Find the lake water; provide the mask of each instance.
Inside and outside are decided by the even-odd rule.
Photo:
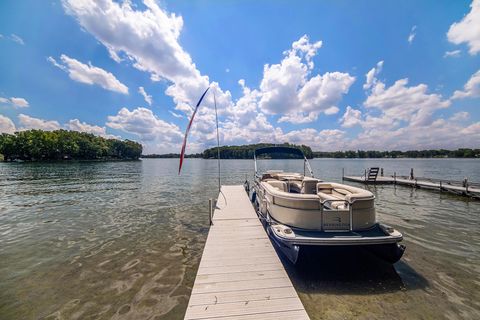
[[[130,162],[0,163],[0,319],[182,319],[185,311],[208,231],[208,199],[217,196],[217,162],[213,160],[187,159],[181,176],[177,175],[178,159],[146,159]],[[295,268],[284,261],[288,272],[311,319],[383,319],[395,317],[399,319],[480,319],[480,201],[448,194],[400,186],[385,186],[369,187],[376,197],[378,219],[395,227],[404,233],[407,250],[402,260],[392,267],[362,252],[322,251],[310,256],[309,262]],[[467,176],[472,181],[480,182],[480,160],[455,159],[367,159],[361,160],[313,159],[311,163],[316,176],[326,180],[341,181],[342,167],[347,174],[361,174],[366,167],[377,166],[385,168],[385,173],[409,174],[411,167],[417,176],[460,180]],[[241,184],[253,174],[253,160],[227,160],[222,162],[222,184]],[[302,171],[302,162],[293,160],[263,160],[260,167]]]

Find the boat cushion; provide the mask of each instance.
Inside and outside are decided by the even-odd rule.
[[[285,182],[276,180],[271,180],[273,181],[267,181],[268,184],[273,187],[277,189],[278,190],[282,191],[287,192],[287,184]]]

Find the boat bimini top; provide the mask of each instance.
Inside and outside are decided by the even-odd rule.
[[[314,175],[309,162],[303,153],[300,149],[296,148],[281,146],[274,146],[272,147],[267,147],[256,149],[254,152],[255,174],[255,177],[259,177],[257,167],[257,157],[261,155],[268,154],[279,154],[295,156],[299,159],[304,159],[304,176],[305,176],[307,168],[312,178]]]

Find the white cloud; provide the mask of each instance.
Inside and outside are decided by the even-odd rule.
[[[348,107],[340,122],[343,127],[348,128],[358,125],[363,129],[355,138],[343,144],[345,149],[366,149],[389,150],[396,149],[403,150],[410,149],[476,147],[480,138],[480,122],[467,125],[464,123],[469,119],[469,115],[466,111],[457,112],[448,119],[436,117],[435,113],[439,110],[450,107],[451,101],[443,99],[441,95],[428,93],[428,87],[424,84],[413,86],[408,86],[408,79],[397,80],[392,86],[388,87],[382,82],[372,78],[373,87],[364,104],[366,110],[364,114],[359,110]]]
[[[18,130],[23,130],[38,129],[48,131],[52,131],[61,129],[65,129],[69,130],[89,133],[107,138],[120,138],[106,133],[106,127],[102,127],[95,125],[91,125],[81,121],[77,119],[70,120],[62,126],[58,121],[41,119],[33,117],[23,114],[18,115],[19,122],[21,126]],[[15,127],[12,121],[13,129],[11,130],[15,130]],[[7,119],[11,121],[10,119],[6,118]]]
[[[140,86],[138,91],[144,98],[144,99],[148,104],[150,107],[152,104],[152,96],[147,94],[144,88],[144,87]]]
[[[50,120],[50,121],[32,117],[24,114],[19,114],[18,117],[19,121],[22,126],[20,129],[21,130],[35,129],[39,129],[47,131],[51,131],[61,129],[61,128],[60,124],[56,121],[54,121]]]
[[[450,27],[447,33],[447,37],[449,41],[455,44],[467,43],[469,47],[469,53],[472,55],[476,55],[480,50],[480,0],[473,0],[470,6],[472,10],[459,22],[453,23]]]
[[[174,112],[170,110],[169,109],[169,113],[176,118],[183,118],[183,116]]]
[[[169,123],[157,117],[150,109],[139,107],[131,111],[126,108],[122,108],[115,116],[109,116],[106,125],[111,128],[137,135],[141,140],[141,141],[146,143],[146,153],[163,151],[164,152],[170,152],[175,149],[179,150],[183,137],[183,135],[178,126],[172,123]]]
[[[25,45],[25,43],[23,39],[17,35],[15,34],[11,34],[11,40],[12,40],[17,43],[21,45]]]
[[[473,98],[480,97],[480,70],[477,71],[477,72],[473,74],[464,86],[464,91],[456,90],[453,95],[452,98],[453,99]]]
[[[382,112],[382,123],[389,123],[394,124],[395,121],[403,121],[407,122],[411,125],[422,125],[429,122],[433,113],[437,110],[449,107],[451,101],[442,99],[441,95],[437,94],[427,94],[428,86],[424,84],[420,84],[416,86],[408,86],[408,79],[401,79],[396,81],[393,85],[387,88],[383,82],[374,79],[376,83],[372,89],[364,104],[365,108],[376,109]],[[375,122],[380,121],[376,117],[370,116],[370,121]]]
[[[363,89],[366,90],[370,89],[372,86],[376,84],[377,78],[376,78],[380,73],[381,72],[383,67],[384,61],[382,60],[377,63],[376,67],[372,68],[366,75],[366,81],[364,85],[363,84]]]
[[[468,112],[462,111],[463,112],[458,112],[456,113],[449,119],[450,121],[459,122],[467,120],[470,118],[470,114]]]
[[[344,114],[340,120],[342,127],[344,127],[349,128],[362,123],[362,122],[361,118],[362,114],[360,110],[353,109],[353,108],[349,106],[348,105]]]
[[[304,123],[316,120],[321,112],[329,114],[338,109],[336,105],[356,79],[347,73],[335,72],[328,72],[323,75],[310,76],[314,66],[312,59],[322,44],[321,40],[312,44],[306,35],[298,40],[292,43],[291,49],[284,52],[285,57],[279,64],[265,65],[263,78],[260,85],[260,95],[259,106],[262,111],[268,114],[281,114],[280,122]]]
[[[9,118],[0,114],[0,133],[6,133],[13,134],[16,130],[16,128],[12,120]]]
[[[119,81],[113,74],[102,69],[94,66],[90,63],[88,65],[84,64],[77,60],[62,54],[61,56],[62,64],[58,63],[53,57],[49,57],[46,59],[55,66],[68,73],[70,78],[75,81],[91,85],[95,84],[100,86],[104,89],[124,94],[128,94],[128,87]]]
[[[95,125],[91,125],[81,121],[77,119],[73,119],[66,123],[65,126],[68,130],[70,130],[89,133],[107,138],[119,138],[117,137],[106,133],[106,127],[102,127]]]
[[[330,151],[344,150],[348,145],[348,141],[343,130],[335,129],[327,129],[318,131],[318,130],[311,128],[299,130],[294,130],[289,132],[285,134],[281,137],[282,141],[288,141],[292,143],[309,145],[311,147],[315,150]]]
[[[0,97],[0,103],[4,103],[16,107],[24,108],[29,106],[29,104],[27,100],[23,98],[16,97],[6,98]]]
[[[461,53],[461,50],[455,50],[451,51],[446,51],[444,55],[444,58],[451,57],[459,57]]]
[[[280,128],[276,128],[271,125],[266,117],[263,113],[260,113],[243,125],[239,125],[237,122],[228,120],[223,125],[220,131],[221,139],[224,143],[231,144],[254,143],[262,141],[267,142],[283,142],[282,139],[283,132]]]
[[[480,122],[472,124],[466,127],[462,124],[458,124],[442,119],[437,119],[426,125],[414,127],[407,126],[396,129],[391,129],[387,127],[379,127],[374,130],[366,131],[358,135],[351,145],[352,148],[364,149],[389,150],[428,149],[445,148],[452,149],[462,147],[478,147],[478,142],[480,139]]]
[[[22,98],[15,97],[11,97],[10,100],[12,104],[18,107],[28,107],[29,105],[28,101],[26,99]]]
[[[227,68],[226,67],[225,72],[229,73],[231,71],[229,70],[231,69]]]
[[[417,26],[415,25],[412,27],[407,40],[410,45],[413,41],[415,39]]]

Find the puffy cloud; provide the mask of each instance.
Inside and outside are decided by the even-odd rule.
[[[297,144],[303,144],[308,145],[314,149],[314,150],[331,151],[341,150],[345,149],[348,144],[348,139],[347,139],[343,130],[335,129],[327,129],[318,131],[318,130],[311,128],[299,130],[294,130],[287,133],[282,136],[283,141],[288,141]]]
[[[16,130],[16,129],[15,125],[11,119],[7,117],[0,114],[0,133],[7,133],[11,134],[15,132]]]
[[[95,84],[100,86],[104,89],[124,94],[128,94],[128,87],[119,81],[113,74],[102,69],[94,66],[90,63],[88,65],[84,64],[77,60],[62,54],[61,57],[62,64],[58,63],[53,57],[49,57],[46,59],[55,66],[68,73],[70,78],[75,81],[91,85]]]
[[[89,133],[107,138],[118,138],[118,137],[106,133],[106,127],[102,127],[95,125],[91,125],[81,121],[77,119],[73,119],[68,122],[65,126],[68,130],[70,130]]]
[[[270,142],[283,142],[282,137],[283,133],[282,130],[271,125],[266,117],[263,113],[259,113],[253,118],[248,120],[245,124],[241,125],[237,122],[228,120],[224,123],[220,132],[223,142],[229,144],[255,143],[261,141]]]
[[[331,114],[338,111],[337,104],[356,79],[347,73],[335,72],[328,72],[323,75],[309,76],[314,67],[313,58],[323,43],[320,41],[311,43],[306,35],[292,43],[291,49],[284,52],[285,57],[279,64],[265,65],[263,77],[260,86],[259,99],[259,106],[262,111],[268,114],[279,114],[284,115],[278,120],[282,122],[303,123],[315,121],[320,113]]]
[[[416,86],[408,86],[408,79],[401,79],[396,81],[393,85],[387,88],[385,84],[379,81],[372,89],[371,93],[364,103],[364,107],[377,109],[382,112],[382,116],[391,122],[396,120],[405,121],[413,125],[422,125],[430,121],[432,115],[436,110],[449,107],[451,101],[442,99],[441,95],[437,94],[427,94],[428,86],[424,84],[420,84]],[[371,120],[376,119],[372,117]]]
[[[144,88],[144,87],[140,86],[138,91],[144,98],[144,99],[148,104],[150,107],[152,104],[152,96],[147,94]]]
[[[335,106],[333,106],[331,107],[326,109],[324,112],[326,115],[333,115],[338,113],[339,112],[339,108]]]
[[[411,30],[407,39],[407,40],[410,45],[413,41],[415,39],[417,26],[415,24],[411,29]]]
[[[19,114],[18,117],[19,121],[22,126],[20,129],[21,130],[35,129],[39,129],[47,131],[51,131],[61,129],[61,128],[60,124],[56,121],[51,120],[47,120],[36,118],[23,114]]]
[[[442,119],[438,119],[426,125],[414,127],[407,126],[396,129],[391,129],[387,127],[379,127],[374,130],[366,131],[358,135],[351,147],[362,149],[392,150],[396,149],[401,150],[414,149],[447,148],[452,149],[460,147],[477,147],[480,139],[480,122],[466,126]]]
[[[447,33],[447,37],[449,41],[455,44],[467,43],[469,47],[469,53],[472,55],[476,55],[480,50],[480,0],[474,0],[471,4],[471,9],[469,13],[460,21],[452,24],[449,29]]]
[[[362,123],[362,122],[361,118],[362,114],[360,110],[353,109],[353,108],[349,106],[348,105],[344,114],[340,120],[342,127],[344,127],[349,128]]]
[[[461,53],[461,50],[455,50],[451,51],[446,51],[444,55],[444,58],[451,57],[459,57]]]
[[[179,150],[183,137],[183,135],[178,127],[174,124],[162,120],[155,115],[150,109],[139,107],[131,111],[126,108],[122,108],[115,116],[109,116],[106,125],[111,128],[119,130],[136,135],[140,138],[142,142],[146,143],[146,148],[145,152],[170,152],[173,150]]]
[[[372,68],[366,75],[366,81],[364,85],[363,84],[363,89],[366,90],[370,89],[372,86],[376,84],[377,80],[377,78],[376,78],[382,70],[384,62],[383,60],[377,63],[376,67]]]
[[[464,121],[469,119],[470,118],[470,114],[468,112],[462,111],[464,112],[458,112],[453,115],[450,119],[451,121],[458,122]]]
[[[23,98],[16,97],[6,98],[0,97],[0,103],[4,103],[16,107],[24,108],[29,106],[29,104],[27,100]]]
[[[25,43],[23,39],[17,35],[15,34],[11,34],[11,40],[12,40],[17,43],[21,45],[25,45]]]
[[[454,99],[471,98],[480,97],[480,70],[477,71],[477,72],[473,74],[464,86],[464,90],[463,91],[459,90],[456,90],[451,98]]]

